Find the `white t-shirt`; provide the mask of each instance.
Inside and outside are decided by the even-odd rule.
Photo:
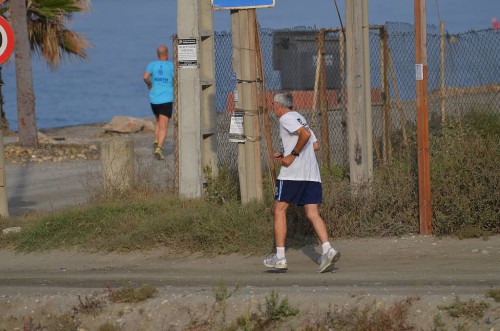
[[[315,134],[309,127],[304,117],[295,111],[291,111],[279,117],[280,129],[280,135],[284,150],[283,155],[288,156],[296,145],[299,135],[292,133],[303,127],[304,127],[311,132],[311,137],[299,154],[289,167],[282,166],[278,177],[279,180],[287,180],[306,181],[321,182],[321,179],[318,165],[314,150],[313,143],[317,141]]]

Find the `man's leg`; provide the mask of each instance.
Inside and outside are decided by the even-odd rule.
[[[319,239],[322,244],[329,241],[326,226],[323,220],[319,214],[318,205],[316,204],[308,204],[304,205],[306,216],[311,223]]]
[[[274,208],[274,214],[275,218],[274,222],[275,240],[276,247],[285,247],[286,233],[287,229],[286,218],[286,212],[289,205],[287,202],[275,201]]]
[[[155,141],[156,145],[157,145],[158,145],[159,137],[160,128],[159,119],[159,115],[156,115],[155,118]]]
[[[322,273],[327,272],[333,269],[335,263],[340,257],[340,253],[331,247],[328,237],[326,226],[323,220],[319,214],[318,205],[316,204],[307,204],[309,205],[304,205],[306,216],[312,224],[315,231],[322,245],[322,255],[318,261],[319,265],[318,272]]]
[[[168,125],[169,118],[167,116],[160,114],[157,121],[158,127],[158,148],[162,148],[166,138]],[[155,126],[155,130],[156,132],[156,128]]]
[[[274,208],[275,221],[274,223],[275,239],[276,249],[276,253],[269,257],[264,260],[264,266],[272,268],[282,270],[287,270],[287,262],[285,256],[285,249],[286,227],[286,211],[289,204],[286,202],[275,201]]]

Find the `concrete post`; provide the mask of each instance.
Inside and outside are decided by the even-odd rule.
[[[101,170],[103,189],[107,192],[124,192],[128,190],[132,187],[134,175],[134,149],[132,139],[114,138],[101,143],[100,159],[101,161]]]
[[[202,161],[203,167],[209,166],[215,176],[218,172],[217,157],[216,102],[215,67],[214,33],[213,28],[213,13],[210,0],[199,0],[200,44],[200,77],[202,90],[201,91],[201,112],[202,134]]]
[[[178,0],[178,21],[177,25],[179,41],[186,39],[196,40],[196,61],[190,65],[178,67],[178,99],[177,103],[178,109],[178,145],[179,163],[178,167],[179,177],[179,195],[187,197],[202,197],[204,184],[203,168],[209,166],[213,173],[217,174],[217,142],[216,138],[215,79],[213,17],[210,0]]]
[[[203,188],[202,157],[201,102],[201,86],[199,62],[200,46],[199,21],[199,0],[178,0],[178,18],[177,22],[178,38],[180,43],[183,39],[194,39],[196,42],[196,64],[189,66],[179,66],[178,73],[178,94],[177,108],[179,124],[178,130],[179,139],[177,148],[179,152],[179,193],[181,196],[193,198],[201,197]]]

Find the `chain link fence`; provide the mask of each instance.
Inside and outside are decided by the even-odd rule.
[[[341,167],[348,167],[346,84],[345,38],[342,30],[332,29],[295,28],[283,30],[260,29],[260,35],[267,105],[260,105],[263,113],[270,109],[273,92],[280,90],[290,90],[294,96],[294,107],[305,116],[323,144],[319,162],[328,161]],[[441,33],[437,27],[429,26],[427,38],[428,56],[429,115],[430,121],[441,121],[448,117],[462,116],[469,111],[480,111],[498,113],[500,109],[500,51],[500,34],[491,29],[451,35]],[[390,162],[393,144],[408,144],[408,137],[416,125],[414,29],[412,25],[403,23],[388,23],[384,26],[371,27],[369,36],[374,156],[376,163]],[[229,141],[230,124],[234,109],[236,78],[232,65],[232,38],[230,32],[217,32],[215,36],[215,46],[217,95],[216,100],[218,143],[218,162],[233,167],[237,167],[237,143]],[[275,117],[271,115],[271,132],[273,149],[279,150],[278,123]],[[261,151],[264,168],[269,168],[266,143],[262,143]],[[261,137],[266,137],[265,126],[261,119]]]

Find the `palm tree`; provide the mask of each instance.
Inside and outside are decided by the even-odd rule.
[[[16,74],[18,97],[18,137],[21,145],[35,147],[37,143],[37,133],[35,111],[35,101],[33,87],[31,65],[31,51],[40,56],[54,69],[61,63],[64,56],[75,57],[83,59],[87,58],[86,49],[91,46],[84,35],[70,30],[65,27],[65,23],[70,20],[75,13],[83,12],[90,9],[90,0],[30,0],[24,1],[10,0],[9,7],[11,19],[16,38],[15,60],[16,64]]]

